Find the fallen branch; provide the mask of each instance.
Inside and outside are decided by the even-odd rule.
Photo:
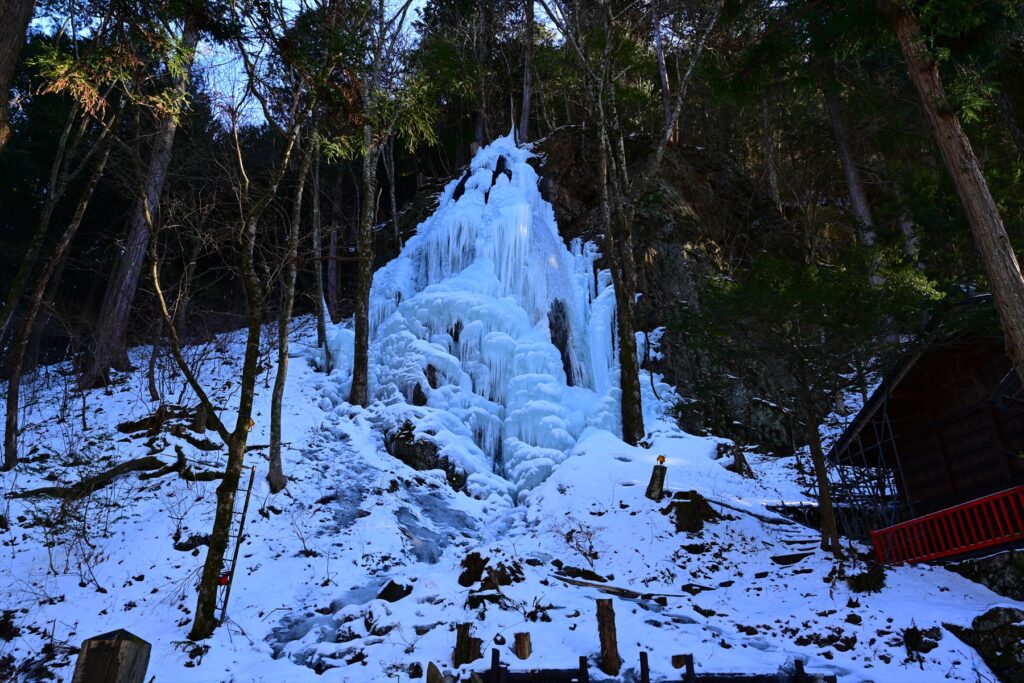
[[[182,447],[176,444],[175,448],[177,456],[176,462],[165,466],[154,472],[144,474],[140,475],[140,479],[153,479],[161,477],[173,472],[178,472],[182,479],[189,481],[211,481],[217,479],[223,478],[223,472],[214,470],[195,472],[187,462]]]
[[[752,516],[768,524],[781,525],[791,525],[796,523],[791,520],[781,516],[768,516],[757,513],[750,510],[737,507],[714,499],[706,498],[707,502],[744,514]]]
[[[102,473],[66,487],[47,487],[15,492],[8,494],[8,498],[26,498],[46,496],[68,500],[84,497],[109,484],[118,476],[127,472],[145,470],[155,470],[165,467],[165,462],[154,456],[147,456],[121,463]]]
[[[646,592],[642,593],[626,588],[570,578],[556,573],[553,578],[563,582],[582,587],[594,588],[604,593],[630,600],[640,599],[645,600],[652,600],[658,597],[665,597],[682,598],[691,596],[701,592],[715,590],[714,588],[690,583],[684,585],[683,590],[687,591],[687,594],[678,594]]]

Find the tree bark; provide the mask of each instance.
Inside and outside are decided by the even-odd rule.
[[[818,498],[821,521],[821,549],[830,551],[838,557],[841,553],[838,529],[825,462],[825,457],[819,435],[817,425],[809,421],[808,426],[807,439],[814,467],[818,493]]]
[[[669,80],[664,55],[661,27],[661,17],[657,0],[652,3],[652,13],[653,31],[655,51],[661,89],[664,114],[664,126],[673,127],[672,105]],[[676,131],[672,131],[673,141],[677,135]]]
[[[320,188],[320,160],[319,141],[315,142],[312,183],[312,230],[315,294],[315,303],[317,323],[317,345],[324,351],[325,373],[330,374],[332,367],[330,351],[327,345],[326,330],[326,308],[323,271],[322,223]]]
[[[4,150],[11,136],[8,109],[10,83],[15,71],[24,42],[29,23],[34,12],[35,0],[5,0],[0,6],[0,153]]]
[[[829,86],[823,89],[825,107],[827,112],[841,163],[853,214],[859,224],[861,238],[866,246],[872,246],[876,240],[872,216],[860,172],[854,160],[849,141],[848,134],[842,114],[839,94]]]
[[[20,323],[18,333],[12,345],[9,361],[10,373],[7,389],[6,418],[3,472],[14,468],[18,461],[18,413],[19,409],[21,376],[34,321],[40,309],[51,277],[62,261],[80,225],[108,161],[115,129],[120,116],[120,109],[103,132],[97,143],[101,152],[95,168],[83,190],[74,213],[54,247],[49,258],[37,278],[27,300],[25,314]]]
[[[338,323],[340,318],[338,253],[339,249],[339,236],[344,218],[343,204],[344,192],[344,174],[339,164],[332,201],[330,229],[328,239],[328,247],[326,293],[327,311],[332,323]]]
[[[388,181],[390,208],[396,254],[401,251],[402,245],[402,240],[399,223],[396,196],[396,186],[395,188],[396,177],[394,155],[394,147],[395,141],[393,137],[387,141],[382,158],[384,169]]]
[[[178,122],[173,116],[167,116],[159,124],[141,193],[136,199],[128,221],[124,248],[119,256],[107,288],[95,328],[95,334],[80,383],[82,387],[105,386],[109,380],[109,370],[113,368],[123,370],[128,369],[125,338],[128,321],[141,273],[150,237],[145,214],[153,215],[158,208],[172,152]],[[193,54],[198,41],[198,32],[190,21],[185,26],[182,38],[184,48]],[[177,97],[185,98],[188,85],[188,76],[182,76],[171,86]]]
[[[380,151],[375,142],[373,131],[369,125],[364,125],[364,152],[362,176],[363,188],[359,230],[357,295],[354,304],[355,339],[352,384],[349,399],[350,404],[366,407],[369,403],[368,370],[369,356],[369,299],[372,282],[374,255],[373,229],[375,208],[373,200],[376,189],[376,169]]]
[[[964,207],[987,278],[1005,337],[1006,347],[1019,375],[1024,379],[1024,278],[996,204],[990,192],[979,162],[952,106],[947,103],[936,59],[929,53],[915,16],[911,11],[899,8],[890,2],[885,6],[908,67],[910,77],[914,84],[936,140]]]
[[[289,340],[288,335],[294,303],[299,239],[301,225],[302,205],[306,180],[314,157],[314,150],[312,142],[305,153],[299,170],[293,202],[285,260],[286,264],[283,286],[282,304],[278,319],[278,362],[271,400],[271,413],[269,463],[267,479],[271,493],[277,493],[287,485],[287,479],[284,474],[281,453],[281,415],[283,394],[287,378],[289,359]],[[312,136],[317,135],[314,129]]]
[[[517,131],[519,143],[525,143],[529,141],[529,134],[528,130],[531,106],[531,67],[533,47],[534,12],[534,0],[526,0],[525,5],[524,50],[523,85],[522,101],[519,124]]]

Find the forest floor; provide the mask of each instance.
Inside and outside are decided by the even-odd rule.
[[[595,598],[613,598],[624,673],[637,666],[639,651],[649,651],[653,678],[680,678],[670,656],[692,652],[699,672],[776,673],[801,658],[810,672],[836,673],[841,681],[991,681],[996,679],[974,651],[943,628],[943,623],[964,625],[996,604],[1020,606],[938,566],[889,568],[880,592],[854,593],[845,579],[866,569],[857,557],[838,563],[817,547],[817,532],[781,518],[768,507],[810,502],[794,459],[747,455],[757,478],[744,478],[726,468],[732,457],[720,457],[722,440],[680,432],[653,395],[644,395],[649,404],[649,448],[631,448],[606,431],[589,429],[547,480],[521,495],[517,505],[497,495],[481,501],[451,490],[442,471],[415,471],[385,452],[379,427],[389,407],[353,408],[342,400],[340,370],[329,376],[315,370],[312,322],[296,319],[295,347],[284,404],[284,464],[291,481],[284,492],[270,496],[265,480],[274,353],[265,355],[247,461],[257,475],[225,625],[200,646],[186,641],[206,546],[187,542],[210,531],[217,482],[190,482],[173,473],[147,480],[129,472],[85,499],[9,498],[10,492],[72,484],[126,460],[152,455],[171,465],[179,448],[197,472],[222,468],[224,451],[186,427],[189,416],[174,417],[150,432],[117,427],[154,414],[146,376],[149,348],[132,351],[138,371],[122,374],[110,389],[76,393],[70,365],[46,367],[25,382],[25,463],[0,478],[3,512],[10,526],[0,533],[0,669],[16,680],[71,679],[75,648],[87,637],[123,627],[153,644],[148,673],[157,681],[404,681],[431,662],[450,671],[457,623],[470,622],[486,653],[494,646],[514,668],[575,666],[580,655],[591,656],[593,680],[599,680]],[[189,351],[228,425],[237,390],[241,337],[235,333]],[[700,532],[677,532],[666,500],[656,503],[643,496],[656,456],[666,455],[668,492],[696,491],[709,501],[711,514]],[[163,357],[157,365],[156,381],[167,404],[191,405],[180,378]],[[530,632],[534,654],[521,663],[510,650],[514,632]],[[908,650],[904,634],[915,627],[924,633],[922,652]]]

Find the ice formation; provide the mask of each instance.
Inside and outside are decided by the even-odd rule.
[[[435,442],[443,455],[467,472],[467,491],[476,496],[515,494],[544,481],[588,425],[619,433],[619,391],[614,329],[615,307],[609,274],[594,267],[599,254],[594,245],[575,241],[568,249],[559,235],[552,208],[540,195],[536,171],[528,163],[531,151],[517,146],[511,136],[500,138],[478,152],[465,176],[447,184],[436,212],[421,224],[397,257],[375,274],[371,295],[371,394],[393,419],[410,420],[418,436]]]

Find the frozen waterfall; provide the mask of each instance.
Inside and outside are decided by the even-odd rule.
[[[466,176],[447,184],[435,213],[421,224],[398,256],[375,274],[371,296],[371,395],[395,419],[410,420],[419,436],[434,441],[443,455],[467,471],[467,491],[476,496],[514,494],[532,487],[548,476],[588,425],[620,432],[618,376],[614,336],[614,297],[607,271],[595,271],[596,246],[575,241],[567,250],[558,232],[552,208],[539,194],[537,173],[527,162],[532,155],[507,136],[478,151]]]

